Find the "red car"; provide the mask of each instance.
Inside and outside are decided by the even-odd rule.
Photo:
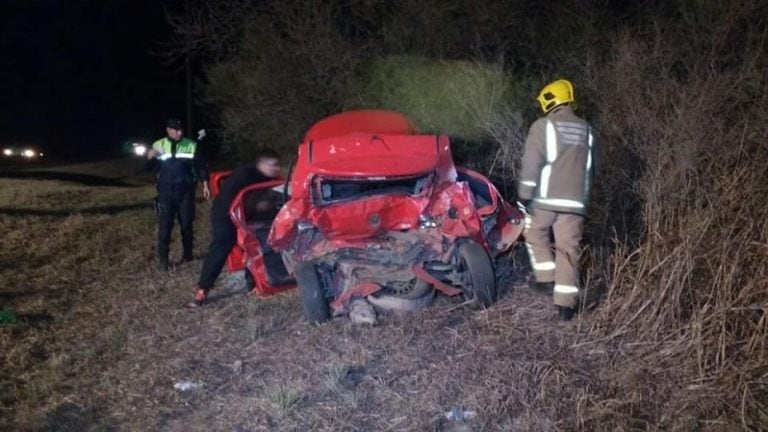
[[[449,296],[461,296],[469,303],[486,307],[496,299],[496,291],[493,258],[509,249],[524,230],[524,214],[503,200],[491,182],[481,174],[454,166],[449,138],[443,135],[420,135],[411,121],[401,114],[384,111],[355,111],[338,114],[319,121],[306,134],[284,191],[289,194],[271,226],[268,238],[264,238],[265,227],[249,227],[243,201],[246,194],[280,185],[278,181],[253,186],[241,192],[232,207],[232,218],[238,226],[238,247],[244,254],[233,253],[231,269],[246,266],[255,280],[257,292],[267,294],[292,286],[289,274],[294,275],[299,288],[306,317],[313,322],[327,321],[332,315],[346,313],[350,300],[356,297],[366,298],[373,305],[383,307],[404,303],[425,304],[434,297],[435,290]]]

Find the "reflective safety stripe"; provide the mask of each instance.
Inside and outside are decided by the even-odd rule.
[[[556,293],[565,294],[577,294],[579,291],[577,287],[576,286],[555,284],[554,289],[555,294]]]
[[[555,128],[552,122],[547,118],[546,131],[546,146],[547,160],[549,164],[553,163],[557,157],[557,137]]]
[[[546,271],[555,270],[555,262],[551,261],[547,261],[549,262],[532,263],[534,270],[542,271]]]
[[[548,189],[552,168],[551,164],[557,159],[557,137],[554,125],[549,119],[547,119],[546,128],[546,150],[547,164],[542,168],[540,181],[539,196],[542,197],[547,197]]]
[[[533,251],[531,244],[527,242],[525,243],[528,253],[530,262],[532,267],[534,268],[538,265],[537,264]]]
[[[526,180],[522,180],[521,183],[522,184],[526,186],[535,187],[537,186],[537,183],[534,181]]]
[[[551,169],[552,169],[551,165],[547,165],[542,169],[541,178],[541,185],[539,189],[539,195],[545,198],[548,192],[549,181],[551,174]]]
[[[194,154],[192,153],[177,153],[175,158],[182,159],[192,159],[194,158]],[[167,160],[172,158],[172,155],[169,153],[164,153],[158,158],[161,160]]]
[[[555,270],[555,262],[550,261],[542,262],[541,263],[537,262],[531,244],[527,242],[525,242],[526,247],[529,255],[530,263],[534,271],[550,271]],[[530,229],[532,222],[532,218],[528,215],[526,215],[525,220],[525,230]]]
[[[588,134],[588,150],[586,166],[584,181],[584,201],[588,200],[591,183],[592,158],[593,146],[593,136],[590,127]]]
[[[533,201],[543,204],[560,207],[575,208],[584,208],[584,203],[578,201],[565,199],[545,198],[537,198]]]

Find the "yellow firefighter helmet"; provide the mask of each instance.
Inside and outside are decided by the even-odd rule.
[[[574,103],[575,101],[573,87],[570,81],[563,79],[551,82],[542,89],[537,98],[543,112],[546,113],[550,112],[553,108],[566,103]]]

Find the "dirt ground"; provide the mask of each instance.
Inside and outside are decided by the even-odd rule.
[[[359,327],[342,318],[318,327],[302,321],[300,301],[294,292],[267,299],[245,297],[240,275],[221,277],[211,305],[196,311],[186,310],[202,260],[198,259],[169,273],[156,272],[153,259],[154,226],[151,182],[134,176],[129,163],[120,161],[101,166],[89,165],[80,170],[84,176],[41,176],[0,179],[0,308],[14,312],[18,323],[0,326],[0,430],[86,431],[117,430],[205,431],[320,430],[550,431],[555,430],[740,430],[740,423],[721,414],[730,397],[710,391],[708,384],[681,375],[675,366],[649,362],[648,348],[639,342],[604,337],[587,312],[568,324],[557,322],[549,299],[524,289],[527,272],[519,251],[499,263],[500,301],[485,311],[470,311],[444,298],[422,313],[384,317],[377,327]],[[198,202],[196,253],[202,256],[207,240],[207,203]],[[187,381],[199,387],[182,392],[173,386]],[[448,420],[449,412],[467,415],[464,421]],[[78,173],[77,166],[55,172]]]

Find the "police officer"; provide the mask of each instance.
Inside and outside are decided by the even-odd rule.
[[[157,172],[158,210],[158,228],[157,247],[158,265],[161,270],[170,270],[169,249],[174,220],[178,220],[180,228],[183,249],[182,262],[192,261],[193,257],[193,225],[195,210],[195,193],[197,181],[202,181],[204,198],[210,199],[207,166],[199,153],[196,141],[183,137],[182,121],[174,118],[166,121],[166,137],[155,141],[146,156]]]
[[[533,123],[526,140],[518,192],[520,203],[530,211],[526,221],[525,239],[535,276],[534,290],[552,293],[561,319],[570,320],[574,315],[580,291],[579,282],[579,268],[580,248],[592,177],[594,153],[594,142],[591,129],[587,122],[574,114],[575,97],[572,84],[566,80],[558,80],[544,86],[537,99],[545,116]]]

